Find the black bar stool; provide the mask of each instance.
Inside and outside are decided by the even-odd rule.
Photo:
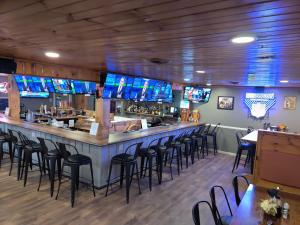
[[[206,134],[206,140],[209,137],[211,137],[213,141],[214,155],[217,153],[217,132],[220,127],[221,123],[218,123],[209,133],[209,130]]]
[[[6,143],[8,143],[9,149],[9,153],[8,153],[10,157],[10,159],[11,161],[13,157],[12,150],[12,142],[9,134],[8,134],[4,132],[0,129],[0,169],[1,167],[1,162],[3,158],[3,156],[5,152],[3,150],[3,145]]]
[[[32,171],[32,165],[38,166],[40,174],[41,173],[42,173],[41,163],[41,159],[40,157],[42,153],[41,150],[41,145],[32,140],[29,139],[23,134],[19,131],[18,130],[18,134],[22,144],[23,154],[23,158],[22,169],[20,178],[22,178],[24,172],[24,187],[26,186],[28,173],[28,169],[29,165]],[[37,156],[37,164],[35,163],[33,163],[32,157],[35,152]],[[25,173],[24,171],[25,168]]]
[[[91,182],[94,198],[95,196],[94,181],[93,172],[92,159],[89,157],[78,153],[78,151],[76,147],[72,145],[63,143],[57,143],[61,157],[64,159],[63,162],[61,171],[59,177],[59,183],[56,198],[57,199],[58,197],[62,181],[63,171],[64,173],[64,167],[66,166],[70,167],[71,171],[71,204],[72,208],[74,206],[75,196],[75,186],[78,191],[79,185],[79,174],[80,166],[87,165],[91,166],[90,167],[91,177]],[[76,154],[71,154],[67,149],[68,146],[68,149],[73,151]]]
[[[61,155],[56,145],[52,140],[48,139],[44,139],[40,137],[37,137],[40,143],[42,151],[43,156],[42,159],[42,167],[45,173],[45,168],[47,169],[50,182],[50,194],[51,198],[53,196],[54,188],[56,166],[56,162],[57,163],[58,173],[58,177],[62,176],[61,175]],[[42,173],[40,176],[38,190],[39,191],[42,179]],[[49,150],[48,146],[51,146],[50,150]]]
[[[171,145],[173,149],[172,148],[172,153],[170,163],[171,164],[174,158],[175,157],[176,157],[177,167],[177,172],[179,176],[180,174],[180,170],[182,167],[182,153],[181,151],[182,143],[180,142],[181,136],[183,134],[179,135],[176,139],[172,141]]]
[[[196,151],[197,153],[197,157],[199,161],[200,158],[199,147],[199,143],[201,143],[200,147],[200,151],[202,154],[202,158],[204,158],[204,147],[205,143],[203,137],[203,132],[205,128],[205,125],[200,125],[198,130],[191,136],[192,142],[191,144],[192,146],[191,156],[192,164],[194,163],[195,153]]]
[[[160,181],[158,163],[158,158],[157,151],[158,153],[158,148],[160,145],[163,138],[164,137],[159,137],[161,138],[157,138],[150,141],[152,142],[149,143],[147,148],[140,148],[138,151],[137,155],[140,157],[141,157],[141,168],[140,177],[142,178],[144,174],[144,178],[145,177],[147,169],[148,169],[149,173],[149,188],[151,192],[152,190],[152,175],[153,163],[153,159],[156,159],[156,169],[158,180],[159,183]],[[145,163],[145,158],[146,160],[146,166]]]
[[[134,171],[136,168],[136,175],[138,183],[139,190],[139,194],[141,194],[141,190],[140,185],[138,171],[137,154],[142,145],[142,141],[141,143],[136,143],[131,145],[127,147],[124,153],[119,154],[112,157],[109,169],[109,173],[107,182],[106,191],[106,197],[108,194],[108,190],[112,179],[111,178],[112,167],[115,163],[115,165],[119,165],[121,166],[120,177],[120,187],[122,188],[123,179],[124,175],[124,170],[125,168],[126,189],[126,199],[127,205],[129,202],[129,193],[133,175],[134,175]],[[130,155],[130,150],[131,152],[133,149],[134,153]]]
[[[11,175],[12,170],[14,162],[15,154],[16,149],[17,151],[17,161],[18,159],[17,166],[17,180],[19,180],[20,179],[21,167],[23,155],[23,146],[24,148],[22,141],[21,141],[19,136],[18,131],[13,130],[9,129],[8,129],[10,136],[11,139],[14,147],[13,148],[12,154],[14,157],[12,158],[10,167],[9,176]]]

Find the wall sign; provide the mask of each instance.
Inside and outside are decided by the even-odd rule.
[[[284,101],[284,109],[293,110],[297,109],[296,108],[296,96],[285,96]]]
[[[249,109],[251,116],[252,116],[259,119],[265,117],[270,108],[274,106],[276,101],[274,93],[246,93],[245,102],[245,103]]]

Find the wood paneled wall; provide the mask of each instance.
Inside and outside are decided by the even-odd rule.
[[[16,60],[17,64],[17,69],[16,73],[30,75],[34,75],[51,77],[55,77],[71,79],[78,79],[99,82],[100,80],[100,76],[98,71],[97,70],[93,70],[81,68],[71,67],[62,65],[48,64],[38,63],[26,61],[18,60]]]

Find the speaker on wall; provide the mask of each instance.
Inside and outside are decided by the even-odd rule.
[[[1,58],[0,59],[0,73],[12,74],[16,72],[17,65],[15,61],[11,59]]]

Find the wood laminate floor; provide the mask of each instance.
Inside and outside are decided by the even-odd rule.
[[[152,192],[149,192],[147,178],[142,180],[142,194],[138,195],[137,187],[135,179],[131,190],[130,203],[128,206],[125,201],[125,188],[119,191],[118,186],[114,186],[108,197],[105,197],[105,190],[97,190],[95,199],[91,191],[82,185],[76,197],[74,209],[70,207],[70,195],[69,188],[70,182],[63,183],[60,195],[58,200],[51,199],[49,193],[49,185],[45,177],[39,192],[37,192],[38,176],[38,172],[29,173],[28,184],[24,189],[23,182],[16,182],[16,167],[13,171],[12,176],[8,177],[9,166],[8,159],[4,160],[0,173],[0,225],[61,225],[65,224],[80,225],[187,225],[193,225],[191,210],[194,203],[200,200],[208,200],[209,196],[208,192],[211,186],[218,184],[223,186],[228,193],[233,212],[236,209],[231,181],[234,175],[231,171],[234,158],[230,156],[221,154],[214,156],[211,153],[207,158],[197,161],[187,169],[183,170],[181,176],[178,177],[174,168],[174,180],[170,180],[169,174],[165,171],[162,185],[158,185],[156,179]],[[208,212],[204,209],[201,214],[205,225],[211,224]],[[225,208],[222,211],[226,213]],[[223,205],[224,201],[219,204]],[[242,168],[239,172],[243,172]]]

